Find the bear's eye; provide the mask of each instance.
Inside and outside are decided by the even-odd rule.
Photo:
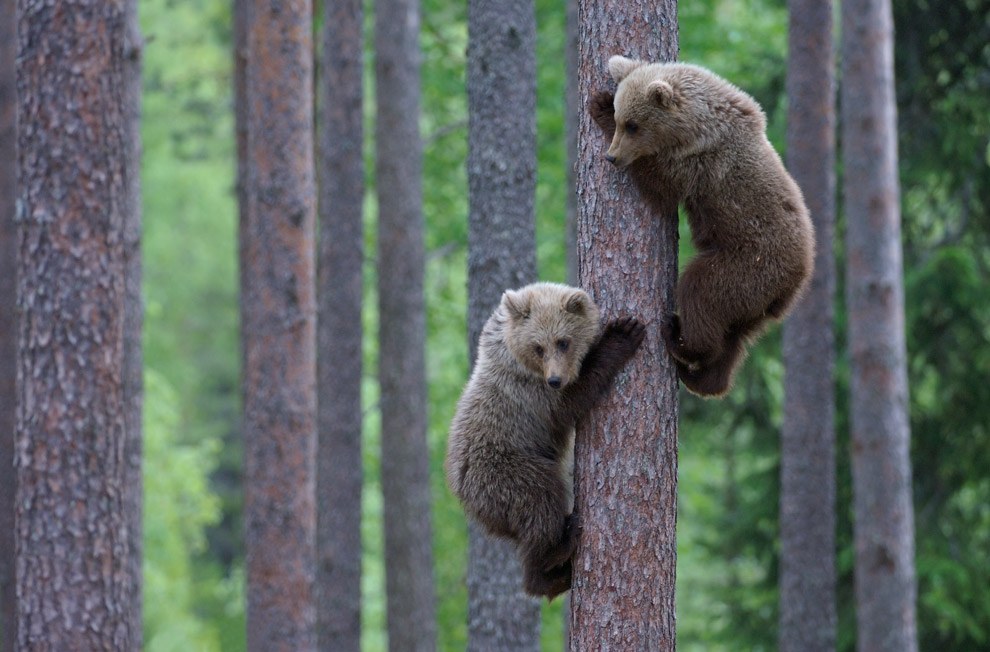
[[[639,127],[637,123],[632,121],[628,121],[625,125],[625,132],[630,135],[634,135],[638,131]]]
[[[534,346],[534,351],[537,356],[542,359],[544,356],[545,351],[543,347],[539,345]]]
[[[561,339],[556,342],[557,349],[562,353],[568,350],[570,344],[569,340]]]

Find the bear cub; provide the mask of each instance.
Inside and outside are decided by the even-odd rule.
[[[702,396],[722,396],[730,389],[734,372],[745,356],[745,345],[758,337],[769,321],[782,319],[802,293],[813,271],[814,231],[801,192],[766,137],[766,117],[754,99],[733,85],[700,66],[678,63],[649,63],[614,55],[607,64],[617,87],[615,93],[599,92],[592,99],[589,112],[611,142],[605,158],[616,166],[629,169],[636,186],[657,213],[672,214],[683,202],[697,253],[681,274],[676,293],[677,313],[668,317],[662,329],[665,345],[677,365],[679,377],[689,390]]]
[[[524,589],[531,595],[553,598],[571,587],[571,560],[580,530],[573,513],[573,428],[607,392],[614,378],[643,342],[646,328],[633,317],[618,318],[601,328],[598,308],[584,290],[559,284],[537,283],[504,293],[500,303],[481,331],[475,367],[457,406],[449,436],[445,468],[448,483],[468,514],[492,535],[516,541],[524,570]]]

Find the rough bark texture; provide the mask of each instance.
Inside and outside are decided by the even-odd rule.
[[[377,119],[376,128],[379,229],[378,254],[380,334],[379,361],[382,454],[381,469],[384,508],[387,604],[387,626],[391,651],[435,650],[436,644],[435,591],[433,573],[432,525],[426,407],[424,277],[425,267],[422,203],[422,144],[419,132],[419,8],[417,0],[379,0],[376,5],[375,27]]]
[[[565,130],[567,150],[566,156],[567,174],[566,233],[566,253],[568,282],[576,285],[579,281],[577,247],[577,221],[578,205],[576,189],[576,164],[578,153],[578,138],[582,108],[579,91],[579,60],[580,26],[578,0],[566,0],[565,83]]]
[[[14,218],[16,198],[16,141],[15,122],[16,106],[15,89],[16,21],[15,14],[16,0],[0,0],[0,651],[13,652],[16,640],[15,540],[14,531],[15,478],[13,463],[15,420],[16,352],[17,336],[16,281],[17,247]]]
[[[142,648],[143,528],[142,428],[143,384],[142,329],[143,321],[141,236],[142,232],[141,189],[141,106],[143,41],[139,26],[137,0],[125,0],[126,22],[125,61],[124,74],[126,146],[125,180],[126,204],[124,231],[125,301],[123,324],[124,332],[124,357],[123,384],[127,440],[125,450],[125,489],[126,515],[130,537],[130,569],[134,582],[130,614],[134,620],[131,625],[136,650]]]
[[[816,231],[815,271],[804,299],[798,303],[783,327],[783,352],[786,374],[783,426],[781,436],[779,649],[783,652],[825,652],[836,648],[834,365],[835,361],[834,315],[835,269],[833,250],[835,207],[835,143],[834,62],[831,1],[790,0],[789,47],[787,82],[788,107],[787,152],[788,168],[803,191]]]
[[[893,27],[889,0],[848,0],[842,3],[842,129],[847,247],[846,293],[851,371],[851,435],[854,500],[855,577],[857,610],[858,649],[864,652],[909,652],[917,649],[915,602],[916,595],[905,343],[895,105],[893,71]]]
[[[362,294],[363,236],[362,217],[364,187],[362,87],[363,61],[363,12],[361,0],[344,0],[325,4],[321,74],[319,177],[320,195],[318,359],[319,407],[319,440],[317,466],[317,591],[319,648],[325,652],[356,652],[360,649],[362,460],[361,456]]]
[[[17,363],[19,376],[16,436],[17,516],[18,650],[135,650],[133,585],[126,497],[126,407],[123,393],[125,278],[124,233],[126,219],[128,166],[125,65],[126,10],[123,3],[75,2],[69,12],[57,4],[21,1],[18,28],[19,186],[18,301],[21,312]]]
[[[647,339],[602,407],[579,426],[576,443],[575,498],[583,529],[574,564],[574,579],[571,594],[570,650],[673,650],[675,645],[674,597],[677,454],[677,377],[659,334],[663,318],[674,310],[674,288],[677,272],[677,215],[674,203],[661,215],[653,214],[634,188],[628,175],[603,159],[608,143],[587,112],[588,99],[594,92],[613,86],[605,66],[610,55],[620,54],[653,61],[674,59],[677,52],[676,1],[580,0],[580,98],[582,107],[577,169],[579,266],[581,281],[599,304],[605,321],[623,314],[636,315],[648,325]]]
[[[468,7],[468,46],[467,81],[469,126],[469,148],[467,166],[469,192],[468,315],[469,352],[473,366],[480,332],[506,289],[516,288],[536,280],[536,258],[534,208],[536,179],[536,105],[535,17],[533,0],[512,0],[502,3],[470,0]],[[476,523],[469,524],[468,613],[469,650],[540,650],[540,602],[524,594],[518,553],[512,543],[491,538]]]
[[[252,0],[248,4],[248,41],[245,77],[247,161],[244,194],[248,197],[241,230],[244,423],[246,487],[247,649],[260,652],[316,650],[316,637],[313,580],[315,573],[315,435],[316,431],[315,296],[315,185],[313,175],[313,123],[311,5],[307,0]]]

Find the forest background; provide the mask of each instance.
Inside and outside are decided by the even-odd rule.
[[[239,328],[231,3],[218,0],[142,0],[139,5],[145,48],[142,138],[145,286],[145,640],[148,651],[244,649],[244,596]],[[990,114],[990,2],[976,0],[930,5],[924,0],[894,0],[912,449],[917,546],[919,644],[922,650],[974,650],[990,645],[990,385]],[[778,445],[784,380],[778,328],[755,348],[729,399],[704,402],[683,394],[680,444],[677,592],[678,647],[688,650],[774,649],[777,618]],[[467,194],[466,3],[422,0],[422,133],[425,145],[423,189],[428,261],[426,282],[429,427],[440,648],[461,651],[466,642],[466,527],[462,513],[443,483],[441,465],[450,417],[468,372],[466,317]],[[708,66],[754,95],[768,113],[770,138],[783,156],[787,12],[781,0],[692,0],[679,7],[680,59]],[[537,250],[541,280],[566,281],[565,2],[536,0],[538,87]],[[385,599],[377,401],[377,339],[365,336],[362,649],[385,649]],[[837,367],[839,648],[853,649],[854,631],[844,309],[837,299],[839,362]],[[373,52],[369,46],[365,58],[367,194],[364,321],[367,334],[376,333]],[[543,649],[562,649],[560,601],[544,608]],[[842,264],[842,212],[836,251]],[[373,10],[368,6],[366,32],[370,39]],[[682,236],[682,261],[691,254]]]

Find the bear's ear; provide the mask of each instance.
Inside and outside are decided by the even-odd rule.
[[[517,321],[527,318],[530,312],[529,295],[511,290],[507,290],[503,293],[502,300],[502,304],[505,308],[510,318]]]
[[[574,292],[565,299],[564,307],[566,312],[578,315],[585,315],[589,310],[591,303],[590,297],[583,291],[578,290]]]
[[[608,62],[608,67],[613,80],[618,84],[633,70],[643,65],[643,62],[635,60],[619,55],[613,55]]]
[[[675,91],[672,85],[668,82],[664,80],[654,80],[648,85],[646,90],[649,97],[654,101],[656,105],[662,108],[669,108],[675,104]]]

